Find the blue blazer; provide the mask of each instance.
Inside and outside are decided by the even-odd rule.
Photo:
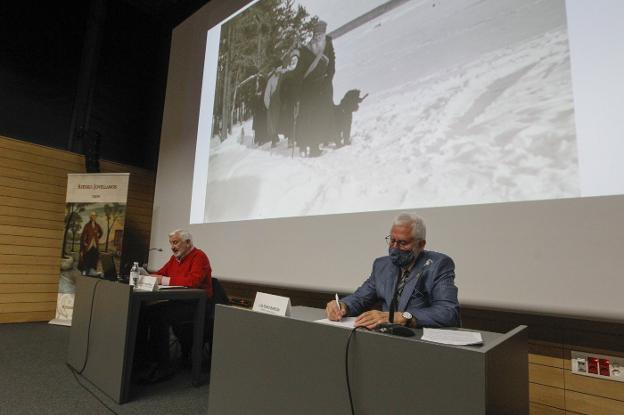
[[[457,296],[458,290],[454,283],[454,263],[452,259],[444,254],[431,251],[422,251],[417,258],[404,287],[403,291],[398,303],[397,312],[409,311],[417,321],[418,326],[435,327],[450,327],[459,326],[460,322],[459,304]],[[371,276],[352,294],[340,300],[348,306],[349,315],[356,316],[369,309],[378,302],[382,301],[382,311],[388,311],[396,286],[400,269],[393,264],[389,256],[379,257],[374,261]]]

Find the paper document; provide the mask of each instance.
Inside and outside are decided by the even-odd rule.
[[[356,317],[344,317],[339,321],[332,321],[328,319],[315,320],[318,323],[332,325],[346,328],[353,329],[354,327],[354,323],[356,319]]]
[[[423,334],[421,338],[423,340],[444,344],[453,345],[475,345],[483,343],[481,333],[477,332],[456,330],[434,329],[428,328],[423,328]]]

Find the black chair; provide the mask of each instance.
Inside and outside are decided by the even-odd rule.
[[[112,254],[104,252],[100,254],[100,259],[102,267],[102,278],[113,281],[117,280],[118,274],[114,260],[114,258]]]
[[[212,277],[212,282],[213,294],[212,298],[207,300],[206,307],[204,335],[204,346],[203,350],[204,360],[204,366],[209,366],[211,355],[216,304],[230,305],[230,301],[225,291],[217,278]],[[185,365],[190,363],[190,353],[192,349],[193,329],[193,321],[184,321],[172,325],[173,332],[178,339],[180,345],[182,361]]]

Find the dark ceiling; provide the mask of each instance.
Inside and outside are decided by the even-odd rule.
[[[0,129],[0,135],[82,153],[86,144],[73,136],[77,113],[84,112],[87,129],[100,137],[100,154],[102,158],[155,170],[157,160],[171,36],[171,30],[207,2],[207,0],[65,0],[61,2],[44,2],[33,0],[3,0],[0,4]],[[100,7],[99,19],[92,18],[94,5]],[[77,98],[82,95],[89,98],[84,103]],[[99,42],[92,42],[94,32]]]
[[[143,13],[153,17],[164,25],[173,28],[184,20],[196,11],[202,6],[208,2],[208,0],[123,0]]]

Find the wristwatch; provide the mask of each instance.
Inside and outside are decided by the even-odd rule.
[[[413,319],[413,317],[411,313],[407,311],[405,311],[402,313],[402,317],[407,320],[405,326],[409,327],[410,326]]]

